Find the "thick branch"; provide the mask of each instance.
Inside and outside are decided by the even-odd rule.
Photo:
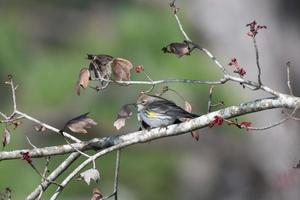
[[[211,121],[213,121],[215,115],[221,116],[226,119],[235,117],[264,110],[272,109],[277,108],[288,108],[292,109],[300,107],[300,98],[287,95],[283,97],[279,98],[273,98],[261,99],[246,103],[243,103],[238,106],[232,106],[210,113],[201,116],[195,119],[182,123],[179,125],[173,125],[169,127],[167,131],[164,129],[154,129],[146,133],[149,135],[148,141],[159,138],[164,137],[182,134],[190,131],[208,126]],[[97,138],[90,140],[92,141],[73,143],[71,147],[69,144],[35,149],[29,150],[30,149],[19,150],[7,152],[0,152],[0,161],[2,160],[15,159],[22,158],[21,152],[29,152],[29,155],[33,158],[50,156],[51,155],[58,155],[70,153],[75,151],[74,148],[83,151],[93,149],[101,149],[120,144],[126,141],[136,140],[135,138],[145,134],[145,131],[140,131],[118,136],[113,136],[102,138]]]
[[[67,178],[62,182],[55,193],[51,199],[56,199],[66,185],[87,165],[94,160],[112,151],[119,149],[138,143],[148,142],[149,141],[164,137],[168,137],[182,134],[201,128],[208,126],[215,116],[221,116],[224,118],[230,118],[235,117],[246,114],[269,109],[281,107],[292,108],[299,107],[300,103],[300,98],[291,96],[287,96],[283,100],[282,98],[278,99],[271,98],[267,99],[262,99],[242,104],[238,106],[233,106],[201,116],[195,119],[179,124],[168,126],[168,128],[157,128],[150,131],[143,131],[132,133],[118,137],[119,143],[107,148],[102,150],[91,157],[78,166],[75,170],[71,172]]]
[[[85,144],[81,143],[76,143],[72,144],[79,149],[84,150],[98,148],[105,148],[80,165],[79,168],[72,172],[62,184],[63,187],[68,184],[71,179],[85,166],[97,158],[114,150],[138,143],[145,142],[160,138],[183,134],[187,132],[207,126],[214,118],[214,116],[219,115],[225,118],[230,118],[259,111],[281,107],[290,108],[294,108],[299,107],[300,102],[300,98],[286,95],[284,98],[276,98],[262,99],[242,104],[238,106],[233,106],[214,112],[207,114],[195,119],[176,125],[169,126],[168,129],[154,129],[150,131],[143,131],[135,132],[117,137],[110,137],[99,139],[95,139]],[[47,177],[49,180],[53,180],[61,174],[80,154],[76,152],[70,155],[69,158]],[[62,146],[52,147],[52,150],[58,150],[61,155],[75,150],[69,145],[64,145]],[[14,152],[2,152],[0,158],[5,159],[14,159],[14,156],[20,157]],[[41,187],[40,185],[27,199],[34,199],[40,193]],[[44,155],[39,155],[40,149],[35,149],[28,152],[34,157],[42,156]],[[43,190],[49,186],[49,182],[43,182],[42,185]],[[83,146],[80,148],[80,144]]]

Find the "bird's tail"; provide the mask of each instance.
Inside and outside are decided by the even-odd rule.
[[[192,113],[189,113],[191,117],[191,118],[195,118],[200,117],[200,115]]]

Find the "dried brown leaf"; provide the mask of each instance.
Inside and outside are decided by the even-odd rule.
[[[125,126],[126,120],[126,118],[121,118],[117,119],[115,122],[114,120],[113,126],[115,126],[117,130],[118,130]]]
[[[8,129],[6,127],[3,132],[2,140],[3,148],[10,143],[10,137],[11,139],[10,134],[10,133]]]
[[[192,107],[190,103],[186,101],[185,102],[185,110],[188,112],[192,112]]]
[[[92,200],[100,200],[104,197],[103,196],[101,192],[100,189],[96,188],[94,188],[93,191],[93,195],[91,199]]]
[[[100,178],[100,175],[98,170],[94,168],[90,169],[89,169],[85,171],[80,174],[80,177],[83,178],[84,181],[89,185],[91,180],[93,180],[97,182]]]
[[[67,127],[72,131],[77,133],[81,133],[86,134],[87,132],[86,128],[91,128],[93,126],[97,125],[97,122],[96,122],[91,118],[87,116],[90,113],[86,113],[82,115],[81,115],[70,120],[66,123],[63,130]]]
[[[123,105],[117,116],[117,120],[115,121],[113,125],[115,126],[117,130],[118,130],[124,126],[125,126],[126,119],[128,119],[131,115],[132,117],[132,112],[129,106],[131,105],[127,104],[124,104],[126,105]]]
[[[190,48],[187,42],[182,42],[184,43],[171,43],[165,47],[162,48],[162,51],[165,53],[172,53],[176,55],[176,56],[180,58],[181,57],[185,55],[190,55]]]
[[[112,72],[111,65],[113,58],[112,56],[103,54],[99,55],[94,55],[88,54],[88,59],[91,60],[89,67],[89,70],[94,72],[94,74],[95,78],[99,79],[100,84],[99,89],[104,89],[109,85]]]
[[[81,86],[83,88],[87,88],[87,87],[89,83],[90,76],[90,72],[88,68],[85,67],[81,69],[79,75],[78,80],[76,84],[75,90],[76,90],[77,95],[80,95],[80,90]]]
[[[99,78],[98,75],[97,71],[100,71],[100,73],[104,71],[108,63],[110,63],[113,59],[113,57],[109,55],[102,54],[98,55],[87,54],[87,59],[91,60],[91,62],[89,68],[91,70],[96,70],[95,73],[95,77]]]
[[[121,58],[115,58],[112,62],[111,64],[113,73],[115,77],[115,80],[120,81],[129,81],[130,79],[130,71],[133,67],[132,63],[129,61],[125,59]]]
[[[197,141],[199,140],[200,136],[200,130],[193,130],[195,131],[191,131],[191,134],[193,138]]]
[[[198,130],[193,130],[195,131],[191,131],[191,134],[193,138],[197,141],[199,140],[200,131]],[[186,101],[185,102],[185,110],[188,112],[192,112],[192,107],[190,103]],[[188,121],[191,119],[186,119],[186,121]]]
[[[37,132],[42,132],[46,131],[46,127],[45,127],[41,125],[35,125],[34,128]]]
[[[18,128],[22,123],[22,121],[14,121],[12,122],[13,128],[14,130]]]

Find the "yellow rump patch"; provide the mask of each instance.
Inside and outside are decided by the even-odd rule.
[[[147,111],[147,115],[149,118],[153,118],[157,116],[157,113],[152,111]]]

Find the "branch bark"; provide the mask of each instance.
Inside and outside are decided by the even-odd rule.
[[[13,151],[8,151],[0,152],[0,161],[4,160],[17,159],[22,158],[21,152],[28,152],[32,159],[33,158],[45,157],[55,155],[60,155],[75,152],[74,148],[83,151],[94,149],[97,150],[106,148],[112,146],[118,145],[127,141],[133,141],[135,137],[139,137],[146,134],[148,136],[146,141],[148,141],[159,138],[183,134],[190,131],[208,126],[211,121],[213,121],[214,117],[218,115],[226,119],[260,111],[277,108],[284,108],[295,109],[300,106],[300,98],[288,95],[285,95],[279,98],[271,98],[261,99],[241,104],[237,106],[232,106],[210,113],[201,116],[195,119],[182,123],[178,125],[173,125],[169,126],[167,130],[162,128],[158,129],[153,129],[149,131],[140,131],[126,134],[119,136],[111,136],[103,138],[95,138],[91,140],[86,142],[82,142],[72,143],[72,145],[67,144],[49,147],[30,149],[17,150]]]

